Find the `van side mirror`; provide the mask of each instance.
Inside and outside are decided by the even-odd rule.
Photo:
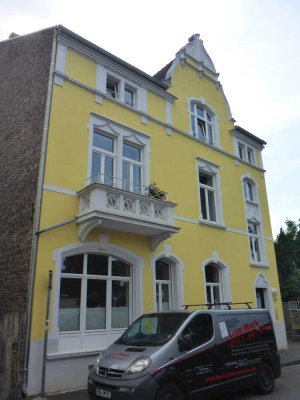
[[[180,352],[187,351],[191,349],[192,348],[192,344],[190,335],[188,334],[186,335],[180,335],[178,338],[178,347]]]

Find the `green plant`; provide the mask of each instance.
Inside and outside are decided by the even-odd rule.
[[[159,188],[155,182],[154,182],[150,184],[147,189],[147,195],[150,197],[163,200],[167,200],[166,199],[167,192],[163,191]]]

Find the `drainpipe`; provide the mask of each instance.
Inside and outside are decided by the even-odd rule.
[[[35,219],[33,235],[33,239],[30,266],[28,289],[28,300],[26,320],[25,354],[24,357],[23,394],[27,395],[28,374],[30,343],[30,338],[31,316],[32,312],[33,290],[34,283],[36,262],[38,238],[38,234],[40,222],[43,185],[45,168],[46,153],[51,104],[53,84],[53,76],[55,65],[57,35],[58,27],[55,27],[53,38],[53,42],[51,60],[49,75],[47,95],[43,130],[42,145],[38,181],[36,203]]]

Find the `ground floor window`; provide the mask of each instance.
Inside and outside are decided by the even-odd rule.
[[[220,269],[217,265],[211,264],[205,266],[205,279],[206,299],[207,303],[212,304],[219,303],[223,302],[222,287]]]
[[[130,317],[132,282],[131,265],[123,261],[110,256],[97,254],[79,254],[64,258],[61,271],[59,305],[58,326],[60,332],[71,332],[101,330],[105,330],[128,327],[130,321]]]
[[[172,291],[171,272],[171,268],[169,263],[162,259],[158,259],[155,264],[155,275],[156,297],[156,309],[159,311],[166,311],[172,309]]]

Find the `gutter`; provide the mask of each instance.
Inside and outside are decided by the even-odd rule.
[[[33,293],[37,253],[38,236],[41,213],[41,207],[44,176],[45,170],[46,152],[48,137],[49,124],[52,95],[54,70],[55,66],[57,34],[57,28],[54,28],[53,42],[51,59],[49,75],[47,95],[44,121],[42,143],[40,163],[38,181],[36,202],[35,221],[34,225],[32,249],[31,255],[30,266],[28,290],[28,300],[26,322],[25,352],[24,359],[23,384],[23,392],[25,395],[27,391],[28,377],[29,354],[30,348],[30,333],[32,309]]]

